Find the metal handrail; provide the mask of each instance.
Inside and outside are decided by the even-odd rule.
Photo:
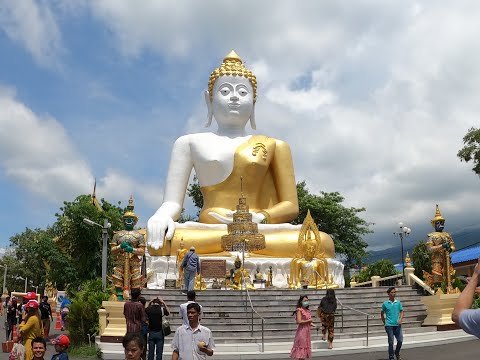
[[[262,337],[261,348],[261,352],[264,352],[264,327],[265,319],[255,310],[246,284],[245,279],[243,272],[242,270],[241,273],[243,284],[244,288],[245,286],[246,295],[246,299],[249,302],[251,311],[251,335],[253,336],[253,331],[254,323],[253,325],[254,316],[254,312],[261,320],[261,331]],[[246,300],[245,302],[245,307],[247,303],[247,301]]]
[[[336,297],[337,302],[340,303],[342,313],[341,317],[342,317],[341,323],[342,321],[341,332],[343,332],[344,323],[343,316],[343,309],[344,307],[351,310],[366,316],[366,323],[367,327],[366,336],[366,345],[368,348],[369,344],[369,319],[370,317],[375,318],[375,316],[359,310],[353,308],[349,306],[344,305],[340,300]]]

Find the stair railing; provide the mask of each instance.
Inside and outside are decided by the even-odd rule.
[[[253,337],[254,327],[254,312],[261,320],[261,352],[264,352],[264,326],[265,320],[254,308],[248,289],[243,272],[242,270],[241,272],[242,280],[246,296],[245,305],[246,308],[247,304],[247,299],[251,312],[251,334]]]
[[[344,305],[337,297],[336,299],[338,304],[339,302],[341,309],[341,332],[343,332],[344,322],[344,308],[351,310],[366,316],[366,345],[368,348],[369,344],[369,318],[375,318],[375,316],[359,310],[353,308],[349,306]]]
[[[426,291],[432,295],[434,295],[434,290],[423,281],[415,275],[414,274],[410,274],[410,280],[412,280],[416,283]]]

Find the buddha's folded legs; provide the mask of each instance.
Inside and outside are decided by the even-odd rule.
[[[182,237],[186,248],[194,246],[198,255],[203,256],[211,255],[212,256],[230,255],[221,248],[221,236],[227,234],[226,225],[214,225],[198,224],[198,227],[190,227],[183,224],[179,224],[175,231],[175,235],[171,241],[165,240],[164,247],[158,250],[148,247],[149,254],[153,256],[175,256],[179,247],[180,241]],[[283,224],[279,225],[259,225],[259,232],[265,235],[265,239],[266,245],[265,249],[251,252],[250,256],[281,258],[294,258],[298,250],[298,239],[300,226],[293,226],[289,224]],[[327,233],[320,232],[321,240],[321,249],[325,252],[323,257],[330,258],[334,258],[335,254],[333,241]]]

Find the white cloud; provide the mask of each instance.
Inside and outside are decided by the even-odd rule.
[[[0,0],[0,27],[12,41],[18,43],[28,51],[39,65],[49,68],[58,68],[60,65],[59,56],[64,52],[60,31],[54,15],[47,2],[43,1],[25,0]]]
[[[9,88],[0,88],[0,152],[2,156],[0,160],[0,168],[8,178],[32,193],[56,203],[72,198],[80,194],[90,193],[93,187],[94,177],[91,169],[87,161],[75,148],[61,123],[50,116],[40,116],[15,98],[15,92]],[[163,197],[163,191],[159,186],[148,184],[120,170],[112,169],[107,169],[104,175],[98,179],[97,195],[113,201],[120,199],[128,199],[129,194],[135,194],[150,208],[158,209]]]
[[[206,68],[218,65],[224,55],[233,48],[256,71],[259,85],[256,109],[258,131],[290,142],[295,161],[298,180],[306,179],[311,191],[339,191],[345,196],[347,205],[367,207],[367,218],[376,223],[375,229],[381,232],[403,219],[413,228],[430,218],[435,204],[439,203],[444,213],[466,223],[478,215],[478,180],[467,165],[460,163],[456,156],[463,136],[469,127],[478,125],[480,82],[480,49],[477,44],[480,33],[478,25],[480,5],[470,1],[436,1],[423,6],[414,1],[328,2],[304,1],[300,4],[278,0],[274,6],[256,1],[245,1],[239,6],[230,2],[176,2],[142,1],[142,5],[126,0],[86,0],[76,3],[79,8],[85,3],[97,21],[108,28],[118,52],[137,66],[134,60],[148,54],[142,61],[159,60],[173,74],[164,88],[176,91],[190,81],[179,76],[189,77],[200,64]],[[130,175],[130,169],[108,169],[98,184],[107,196],[126,198],[131,192],[138,193],[154,208],[161,199],[161,191]],[[89,180],[92,172],[70,143],[64,129],[53,119],[33,114],[21,104],[13,105],[3,98],[11,107],[20,109],[56,135],[52,138],[43,135],[48,144],[65,143],[67,164],[73,159]],[[193,104],[185,128],[189,131],[201,131],[207,115],[200,92],[197,99],[182,99],[181,104]],[[59,47],[60,36],[51,13],[44,22],[55,35],[40,40]],[[108,89],[93,83],[91,96],[108,103],[113,99]],[[59,174],[75,185],[75,179],[68,178],[68,167],[61,163],[47,174]],[[20,179],[33,179],[29,167],[24,166],[9,175]],[[24,29],[12,21],[2,25],[3,29]],[[23,44],[31,44],[21,35],[8,35]],[[7,159],[0,163],[7,169],[18,167]],[[26,185],[35,192],[43,189],[29,180]],[[160,154],[158,162],[167,163],[169,154]],[[20,149],[11,156],[29,158]],[[45,152],[30,145],[32,154]],[[177,118],[166,126],[181,126]],[[165,108],[181,102],[172,98]],[[43,10],[47,3],[41,2],[35,5]],[[32,121],[42,135],[42,126]],[[156,144],[146,150],[158,151]],[[167,109],[172,115],[178,109]]]

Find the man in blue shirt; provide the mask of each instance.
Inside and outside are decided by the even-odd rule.
[[[198,255],[195,252],[195,247],[192,246],[189,252],[184,256],[181,267],[184,269],[184,282],[187,292],[193,290],[194,290],[194,283],[195,275],[200,272],[200,263]]]
[[[387,291],[390,300],[385,301],[382,306],[381,315],[382,321],[385,326],[388,338],[389,352],[389,360],[394,360],[394,353],[397,360],[401,360],[400,351],[403,340],[403,335],[401,326],[402,324],[404,314],[402,305],[400,301],[395,299],[396,293],[395,287],[390,287]],[[393,348],[394,340],[394,336],[397,341],[395,352]]]

